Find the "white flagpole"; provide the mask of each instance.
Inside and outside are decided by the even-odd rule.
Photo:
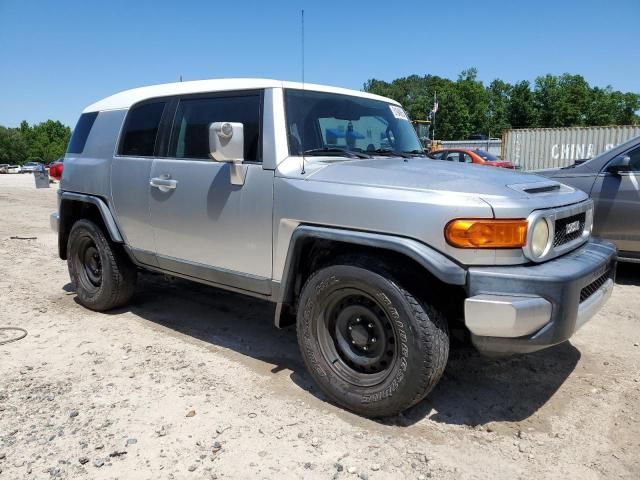
[[[435,135],[436,119],[436,115],[437,107],[436,109],[437,101],[437,92],[434,91],[434,103],[432,109],[432,141],[435,141]]]

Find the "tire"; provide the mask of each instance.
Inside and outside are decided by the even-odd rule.
[[[309,372],[325,394],[338,405],[366,417],[382,417],[396,415],[419,402],[430,392],[442,376],[448,359],[449,339],[447,324],[443,316],[431,306],[420,301],[395,281],[382,265],[357,260],[356,264],[333,265],[320,269],[310,276],[302,290],[297,315],[297,334],[302,356]]]
[[[105,311],[125,305],[133,295],[137,278],[137,271],[120,245],[114,244],[104,234],[101,228],[91,221],[83,219],[75,222],[71,230],[67,245],[67,260],[70,277],[76,288],[77,298],[82,305],[92,310],[99,311]]]

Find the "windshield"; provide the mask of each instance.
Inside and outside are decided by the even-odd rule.
[[[483,150],[477,149],[476,148],[475,153],[478,155],[484,160],[487,161],[499,161],[499,158]]]
[[[285,98],[289,147],[290,155],[301,155],[306,152],[330,149],[342,149],[357,152],[366,152],[373,155],[391,151],[401,153],[422,153],[422,147],[406,114],[401,107],[381,101],[346,95],[303,90],[285,89]]]

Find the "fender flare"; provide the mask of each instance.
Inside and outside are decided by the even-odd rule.
[[[66,243],[71,226],[67,224],[74,221],[73,207],[65,208],[65,204],[69,202],[90,204],[96,207],[104,224],[110,239],[115,243],[125,243],[112,214],[104,200],[95,196],[58,190],[59,199],[58,202],[59,207],[58,218],[58,252],[61,259],[66,259]]]
[[[295,269],[299,261],[303,243],[309,239],[315,239],[328,240],[388,250],[401,254],[413,260],[445,284],[465,286],[467,278],[467,270],[436,250],[417,240],[391,235],[367,232],[307,225],[301,225],[295,229],[290,239],[288,251],[280,285],[275,298],[277,304],[275,318],[275,325],[280,327],[280,318],[284,305],[293,303],[295,276]]]
[[[65,200],[67,200],[90,203],[97,207],[103,220],[112,241],[118,243],[123,243],[123,239],[118,228],[114,218],[107,204],[100,198],[95,196],[70,192],[61,192],[61,217],[63,213],[62,209]]]

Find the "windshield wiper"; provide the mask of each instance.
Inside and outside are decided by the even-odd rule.
[[[322,148],[317,148],[304,151],[303,155],[313,156],[315,155],[320,156],[324,155],[329,156],[344,156],[350,158],[371,158],[369,155],[363,152],[359,152],[340,148],[336,147],[324,147]]]
[[[402,153],[408,154],[414,156],[416,155],[421,156],[426,156],[426,152],[425,154],[424,150],[419,150],[415,149],[417,150],[403,151]]]
[[[405,152],[393,151],[395,150],[384,148],[378,148],[380,149],[372,150],[367,150],[367,153],[383,156],[395,156],[403,158],[411,158],[411,155],[409,153]]]

